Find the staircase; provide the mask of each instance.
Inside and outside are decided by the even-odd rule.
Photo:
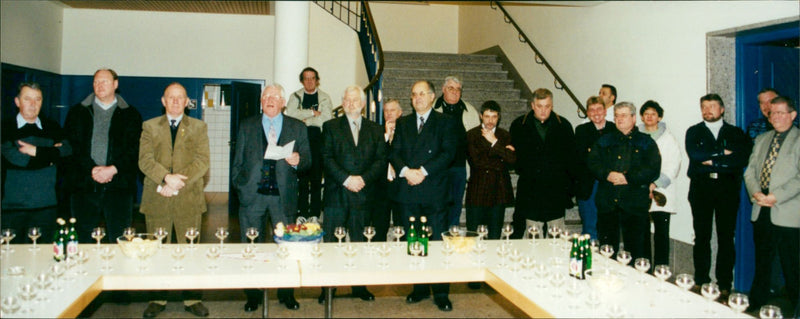
[[[461,80],[463,85],[462,100],[472,104],[478,112],[481,105],[488,100],[494,100],[499,103],[502,109],[500,127],[507,129],[515,118],[528,112],[529,108],[527,102],[520,97],[520,91],[514,88],[513,80],[508,77],[508,73],[502,69],[502,65],[494,55],[397,52],[386,51],[384,57],[385,65],[383,73],[383,98],[398,98],[405,114],[409,114],[412,110],[410,103],[410,93],[412,84],[419,80],[428,80],[432,82],[437,93],[437,97],[441,95],[441,88],[445,77],[452,75],[458,76]]]
[[[434,85],[437,93],[437,97],[441,95],[442,82],[446,76],[453,75],[458,76],[463,83],[462,100],[470,103],[479,111],[482,104],[489,100],[494,100],[500,104],[502,109],[500,127],[507,130],[514,119],[527,113],[530,109],[529,102],[521,98],[520,90],[514,88],[513,80],[509,78],[508,72],[504,70],[496,55],[427,53],[405,52],[393,52],[385,51],[384,59],[385,63],[383,74],[383,99],[392,98],[399,100],[404,114],[409,114],[413,111],[410,102],[410,93],[412,84],[419,80],[430,80]],[[580,231],[581,223],[576,206],[566,212],[566,224],[571,232]],[[511,223],[514,206],[506,208],[505,220]],[[518,176],[512,171],[512,184],[516,191],[517,180]],[[460,223],[465,224],[465,212]]]

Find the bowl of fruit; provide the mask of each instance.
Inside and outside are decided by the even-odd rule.
[[[281,223],[276,224],[274,232],[274,240],[280,246],[286,246],[290,253],[288,258],[293,259],[309,259],[311,256],[311,250],[314,244],[321,243],[324,233],[315,216],[307,220],[303,217],[299,217],[296,222],[288,225]]]

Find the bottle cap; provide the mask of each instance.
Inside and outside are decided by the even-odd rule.
[[[427,220],[426,216],[421,216],[420,219],[421,222],[426,223],[427,221]]]
[[[414,222],[416,220],[414,216],[412,216],[408,219],[412,222]]]
[[[69,219],[70,223],[75,223],[76,222],[76,218],[73,217]]]

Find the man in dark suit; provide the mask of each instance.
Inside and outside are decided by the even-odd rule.
[[[752,140],[739,128],[727,123],[722,119],[724,112],[724,103],[718,94],[709,94],[700,98],[703,121],[689,128],[686,134],[685,145],[690,161],[687,173],[691,180],[688,197],[692,211],[695,240],[693,251],[695,274],[695,282],[697,286],[710,282],[712,224],[716,223],[718,246],[716,265],[716,278],[723,295],[729,294],[733,281],[733,272],[735,257],[734,236],[742,182],[742,171],[747,166],[752,146]]]
[[[297,171],[308,169],[311,159],[306,127],[301,121],[283,115],[281,111],[285,105],[284,88],[278,84],[271,84],[262,91],[261,99],[262,115],[248,118],[241,123],[237,138],[231,180],[237,191],[240,200],[239,217],[242,243],[246,241],[245,231],[250,227],[258,228],[260,234],[256,241],[263,242],[267,232],[265,228],[267,217],[273,226],[279,222],[286,224],[294,222],[297,214]],[[263,159],[268,145],[283,145],[295,141],[293,154],[283,160],[275,160]],[[244,307],[245,311],[256,311],[264,293],[256,290],[246,290],[247,302]],[[278,289],[278,299],[289,309],[299,309],[299,304],[294,298],[292,289]]]
[[[323,142],[322,155],[326,180],[323,197],[324,207],[324,215],[322,227],[325,232],[325,241],[334,241],[333,233],[336,227],[345,227],[349,232],[351,241],[360,242],[365,240],[362,231],[369,222],[370,213],[375,205],[374,195],[378,180],[384,178],[386,171],[386,149],[381,126],[360,115],[366,104],[366,97],[363,90],[357,86],[351,86],[345,89],[342,105],[345,115],[328,121],[324,123],[322,136]],[[365,301],[374,300],[374,296],[363,286],[353,286],[353,295]]]
[[[375,192],[376,202],[376,206],[371,215],[371,222],[375,229],[376,233],[374,241],[386,241],[390,224],[390,220],[395,225],[402,225],[402,221],[401,211],[397,203],[396,192],[398,183],[395,181],[397,176],[396,172],[391,164],[387,164],[387,169],[386,176],[378,181],[378,185]],[[402,115],[402,109],[397,99],[388,99],[384,102],[383,109],[384,123],[383,127],[384,133],[384,138],[387,157],[391,150],[397,121]]]
[[[435,95],[433,84],[427,81],[418,81],[412,87],[411,98],[415,112],[400,119],[397,124],[390,159],[392,165],[398,173],[398,188],[397,197],[402,206],[405,229],[409,228],[409,218],[413,216],[418,220],[423,215],[427,216],[433,232],[431,240],[440,240],[442,231],[447,227],[446,216],[446,206],[449,183],[447,176],[447,171],[456,151],[455,126],[454,120],[447,115],[431,111]],[[441,311],[452,311],[452,305],[448,298],[449,284],[433,284],[434,301]],[[431,296],[429,285],[414,285],[414,291],[406,299],[408,303],[416,303]]]

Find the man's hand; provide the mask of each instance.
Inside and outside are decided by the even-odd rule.
[[[22,153],[27,155],[31,157],[35,157],[37,148],[33,145],[25,142],[21,140],[16,141],[20,146],[18,150]]]
[[[349,190],[356,193],[363,189],[365,185],[365,183],[362,177],[360,176],[356,176],[350,175],[346,181],[345,187]]]
[[[320,114],[322,113],[316,110],[312,110],[314,118],[315,117],[322,115]]]
[[[724,148],[723,154],[725,155],[729,155],[733,153],[731,150],[725,149]]]
[[[414,186],[418,185],[424,181],[425,177],[424,173],[419,169],[408,169],[405,174],[405,178],[407,179],[408,183],[410,186]]]
[[[497,140],[497,139],[493,130],[489,130],[481,128],[482,135],[489,143],[494,144]]]
[[[184,182],[188,177],[184,175],[180,174],[167,174],[164,178],[166,185],[167,186],[175,191],[177,191],[181,189],[185,186],[185,182]]]
[[[756,200],[756,204],[757,204],[763,207],[772,207],[777,203],[777,199],[773,193],[771,193],[768,195],[764,195],[764,194],[760,192],[753,195]]]
[[[612,171],[608,176],[607,179],[611,183],[616,186],[623,185],[628,185],[627,181],[625,177],[622,173]]]
[[[653,183],[652,182],[649,186],[649,198],[652,199],[653,199],[653,191],[656,187],[657,186]]]
[[[710,166],[714,165],[713,164],[712,160],[705,160],[707,161],[703,161],[702,164],[703,165]]]
[[[285,158],[285,159],[288,164],[292,166],[296,166],[299,164],[300,158],[299,154],[298,152],[294,152],[289,156]]]
[[[165,197],[170,197],[174,196],[177,191],[177,190],[174,189],[167,185],[163,185],[160,190],[159,194]]]
[[[506,145],[505,148],[511,150],[512,152],[516,150],[515,149],[512,145]]]
[[[110,182],[117,173],[118,171],[114,165],[110,165],[108,166],[95,166],[92,170],[92,176],[93,180],[100,184],[104,184]]]

